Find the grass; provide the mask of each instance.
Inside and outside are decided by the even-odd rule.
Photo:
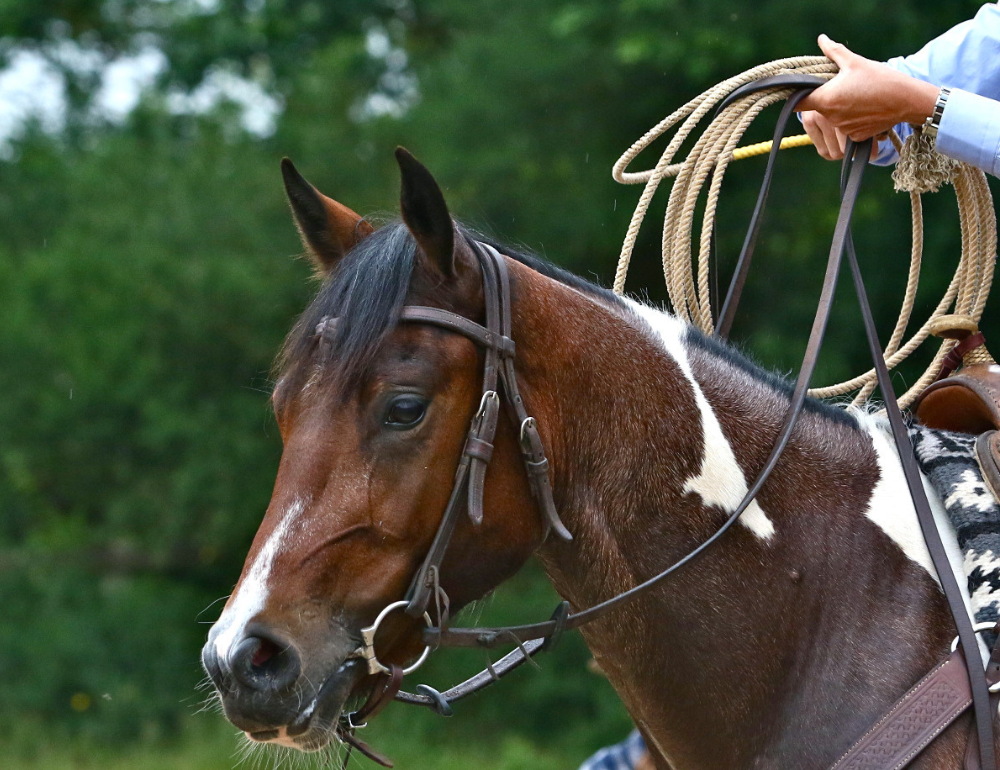
[[[622,740],[632,725],[607,681],[585,670],[589,654],[579,634],[567,634],[557,649],[538,658],[538,669],[526,664],[493,687],[457,704],[453,718],[443,719],[426,710],[393,703],[360,736],[380,752],[393,759],[398,770],[565,770],[575,767],[599,747]],[[4,724],[0,733],[0,766],[6,770],[266,770],[282,768],[340,768],[335,752],[309,755],[261,746],[248,752],[246,740],[221,715],[211,710],[197,712],[195,692],[177,706],[169,729],[153,721],[126,728],[119,711],[103,710],[100,698],[87,701],[91,707],[71,721],[21,715],[17,721]],[[558,600],[535,564],[525,569],[498,592],[466,613],[465,623],[508,623],[545,617]],[[427,665],[405,683],[410,690],[421,681],[443,689],[484,667],[483,651],[448,650],[432,655]],[[356,754],[349,763],[350,768],[373,770],[379,766]]]
[[[203,714],[184,718],[176,735],[168,739],[141,739],[116,743],[99,742],[81,737],[56,737],[34,722],[20,723],[4,750],[3,766],[9,770],[201,770],[305,768],[341,768],[336,754],[305,755],[284,750],[260,749],[247,753],[242,736],[217,715]],[[477,725],[473,731],[452,721],[444,741],[437,730],[427,730],[413,720],[400,719],[398,714],[365,738],[394,761],[399,770],[466,770],[471,767],[496,770],[564,770],[578,766],[591,749],[562,735],[545,745],[522,734],[504,731],[498,726]],[[376,764],[355,755],[349,762],[350,768],[377,768]]]

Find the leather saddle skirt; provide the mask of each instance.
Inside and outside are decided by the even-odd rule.
[[[930,428],[977,434],[1000,428],[1000,365],[980,363],[965,366],[958,373],[935,382],[926,388],[914,405],[914,413],[918,421]]]
[[[966,365],[958,373],[935,382],[927,388],[914,404],[913,413],[919,422],[931,428],[978,435],[975,453],[984,477],[995,497],[1000,498],[1000,397],[1000,365],[983,363]]]

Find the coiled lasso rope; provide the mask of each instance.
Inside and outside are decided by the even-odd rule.
[[[838,70],[826,57],[793,57],[754,67],[709,89],[658,123],[622,155],[613,167],[613,179],[623,184],[645,184],[625,237],[614,282],[615,293],[622,294],[638,232],[660,182],[675,177],[668,200],[663,229],[662,258],[667,290],[675,314],[709,334],[713,332],[709,271],[712,234],[721,185],[742,136],[755,118],[767,107],[790,96],[794,89],[781,87],[753,93],[730,104],[713,119],[682,162],[672,163],[676,153],[706,114],[737,88],[762,78],[785,73],[815,75],[829,80]],[[965,317],[978,325],[992,281],[997,247],[996,215],[984,172],[933,153],[918,129],[902,146],[893,131],[892,138],[901,156],[893,176],[897,188],[910,193],[913,230],[910,267],[900,314],[883,355],[890,370],[908,357],[949,314]],[[952,183],[957,194],[963,251],[948,289],[927,321],[904,344],[903,339],[910,320],[920,274],[923,246],[922,192],[936,190],[944,182]],[[875,369],[833,386],[810,389],[810,394],[819,398],[840,396],[856,391],[855,404],[864,403],[876,385]],[[926,371],[898,401],[904,409],[938,376],[943,359],[957,341],[946,338]],[[675,125],[680,124],[654,168],[636,173],[625,170],[645,148]],[[708,186],[696,260],[692,248],[695,208],[707,182]]]

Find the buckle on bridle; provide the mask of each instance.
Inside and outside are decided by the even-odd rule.
[[[387,616],[395,610],[408,606],[409,602],[405,600],[400,600],[387,605],[378,615],[372,625],[361,629],[362,644],[347,657],[364,659],[369,675],[381,674],[391,674],[391,669],[378,660],[374,646],[375,636],[380,625]],[[417,670],[426,660],[432,647],[428,644],[415,661],[408,666],[403,668],[403,674],[407,675]],[[428,612],[423,612],[423,620],[429,629],[433,624]]]
[[[499,394],[494,390],[488,390],[483,393],[479,407],[473,420],[474,424],[481,424],[486,417],[490,408],[499,409]]]

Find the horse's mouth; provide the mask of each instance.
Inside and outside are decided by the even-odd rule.
[[[279,728],[244,732],[251,741],[273,744],[306,752],[313,752],[321,750],[334,740],[339,740],[337,730],[342,713],[356,686],[364,677],[364,671],[357,661],[348,661],[335,670],[324,682],[315,696],[288,725]]]

